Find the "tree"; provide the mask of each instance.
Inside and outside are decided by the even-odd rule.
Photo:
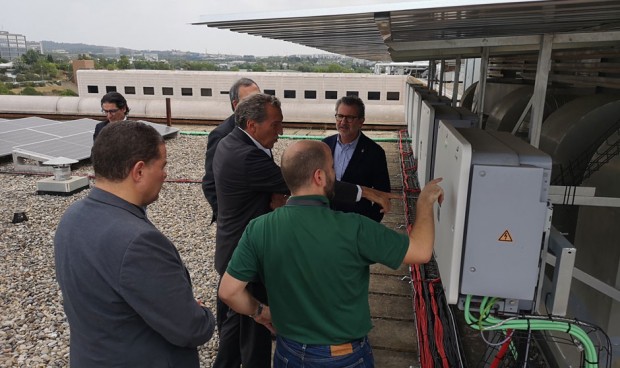
[[[267,70],[266,66],[262,63],[257,63],[251,66],[251,70],[254,72],[266,72]]]
[[[126,55],[121,55],[119,60],[117,64],[119,69],[130,69],[131,67],[131,63]]]
[[[0,95],[12,95],[13,93],[10,89],[10,88],[7,84],[0,82]]]
[[[32,49],[29,49],[26,53],[21,56],[22,59],[25,64],[32,65],[38,62],[42,55],[38,52]]]

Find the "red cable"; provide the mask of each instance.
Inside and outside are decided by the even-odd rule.
[[[422,368],[434,368],[434,362],[430,348],[428,332],[427,315],[426,305],[423,296],[423,282],[421,276],[419,265],[410,265],[411,275],[411,279],[414,293],[413,302],[413,306],[416,317],[416,326],[418,333],[418,342],[420,358],[420,363]],[[412,154],[411,150],[405,151],[403,145],[403,135],[406,131],[402,129],[399,133],[399,148],[401,155],[401,171],[403,175],[403,189],[405,196],[405,201],[407,198],[406,193],[416,193],[420,191],[419,188],[409,188],[409,172],[417,170],[417,166],[405,167],[406,158]],[[411,230],[412,226],[410,222],[410,209],[406,202],[405,209],[405,214],[407,223],[407,228],[408,234]]]
[[[506,330],[508,335],[506,339],[499,350],[490,366],[490,368],[498,368],[506,353],[511,342],[513,331],[512,329],[508,329]]]
[[[434,326],[435,342],[439,355],[441,359],[443,368],[449,368],[449,366],[445,350],[443,338],[443,326],[441,320],[439,316],[439,310],[436,299],[433,285],[440,282],[440,279],[433,279],[428,283],[429,293],[430,291],[431,307],[433,312],[434,320]]]

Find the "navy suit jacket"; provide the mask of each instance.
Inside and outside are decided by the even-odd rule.
[[[95,126],[95,128],[93,136],[93,143],[103,128],[107,126],[109,124],[109,120],[106,120],[99,123]]]
[[[362,133],[360,133],[360,137],[358,143],[349,163],[341,179],[343,181],[376,189],[385,192],[390,192],[390,183],[385,152],[380,146]],[[336,198],[332,203],[333,209],[345,212],[352,212],[360,214],[370,218],[378,222],[382,221],[383,215],[380,211],[381,207],[363,198],[358,203],[344,203]],[[333,156],[337,142],[337,134],[328,137],[323,140],[330,148]]]
[[[218,208],[216,191],[215,186],[215,181],[213,173],[213,160],[219,141],[230,133],[236,127],[234,113],[209,133],[207,143],[207,149],[205,155],[205,174],[202,180],[202,189],[205,196],[212,209],[212,223],[217,220],[217,216]]]

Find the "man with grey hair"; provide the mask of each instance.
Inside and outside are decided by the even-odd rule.
[[[229,261],[245,228],[249,221],[272,210],[272,195],[277,194],[288,194],[288,189],[279,166],[274,161],[271,150],[283,131],[282,125],[283,117],[279,100],[273,96],[259,93],[250,96],[240,102],[235,111],[235,119],[238,126],[227,136],[220,141],[213,162],[213,168],[218,204],[218,214],[216,240],[215,266],[220,276],[224,274]],[[238,314],[231,309],[224,315],[218,307],[218,324],[220,339],[218,354],[214,363],[214,368],[228,367],[271,367],[271,332],[259,323],[261,319],[260,309],[250,316]],[[400,197],[364,187],[360,188],[352,184],[336,182],[336,196],[343,201],[354,202],[361,196],[382,204],[384,208],[389,209],[389,199]],[[266,303],[266,291],[260,279],[247,284],[248,291],[262,303]],[[218,303],[224,304],[218,297]]]
[[[247,78],[239,78],[231,87],[229,91],[229,97],[233,114],[211,131],[208,136],[207,143],[207,148],[205,156],[205,174],[202,180],[202,189],[204,194],[212,209],[212,223],[216,221],[218,208],[214,177],[213,172],[213,158],[218,144],[221,139],[229,134],[235,128],[235,121],[234,112],[238,103],[244,98],[255,93],[260,93],[260,89],[256,83],[251,79]]]
[[[156,200],[166,177],[166,147],[162,136],[152,127],[140,122],[126,121],[121,124],[112,124],[101,131],[92,148],[92,155],[96,184],[87,197],[72,204],[63,215],[56,231],[54,241],[56,276],[62,292],[64,309],[70,328],[70,366],[75,367],[199,367],[198,346],[208,341],[213,335],[215,323],[213,314],[194,299],[190,277],[174,244],[149,221],[143,208]]]

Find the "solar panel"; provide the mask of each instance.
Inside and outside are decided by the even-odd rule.
[[[99,121],[85,118],[68,121],[57,121],[36,117],[29,117],[15,120],[0,120],[0,157],[7,156],[13,154],[14,160],[22,154],[29,159],[35,159],[48,160],[50,156],[55,157],[61,156],[78,160],[89,158],[93,142],[92,136],[96,125]],[[155,128],[165,138],[176,136],[180,129],[141,120],[142,122]]]
[[[37,142],[47,141],[58,138],[60,137],[57,136],[28,129],[22,129],[20,130],[15,130],[0,134],[0,156],[4,156],[11,155],[13,148]]]
[[[18,130],[30,128],[34,128],[42,126],[50,125],[58,122],[52,120],[35,117],[26,118],[11,120],[4,120],[0,121],[0,133],[4,133],[13,131]]]
[[[153,127],[165,138],[171,138],[176,136],[180,130],[180,129],[167,126],[162,124],[158,124],[142,120],[139,120],[139,121],[147,124]]]
[[[79,161],[90,157],[92,144],[92,132],[84,132],[67,137],[41,142],[34,143],[17,147],[20,150],[28,151],[31,154],[42,155],[56,157],[64,157],[74,159]]]

